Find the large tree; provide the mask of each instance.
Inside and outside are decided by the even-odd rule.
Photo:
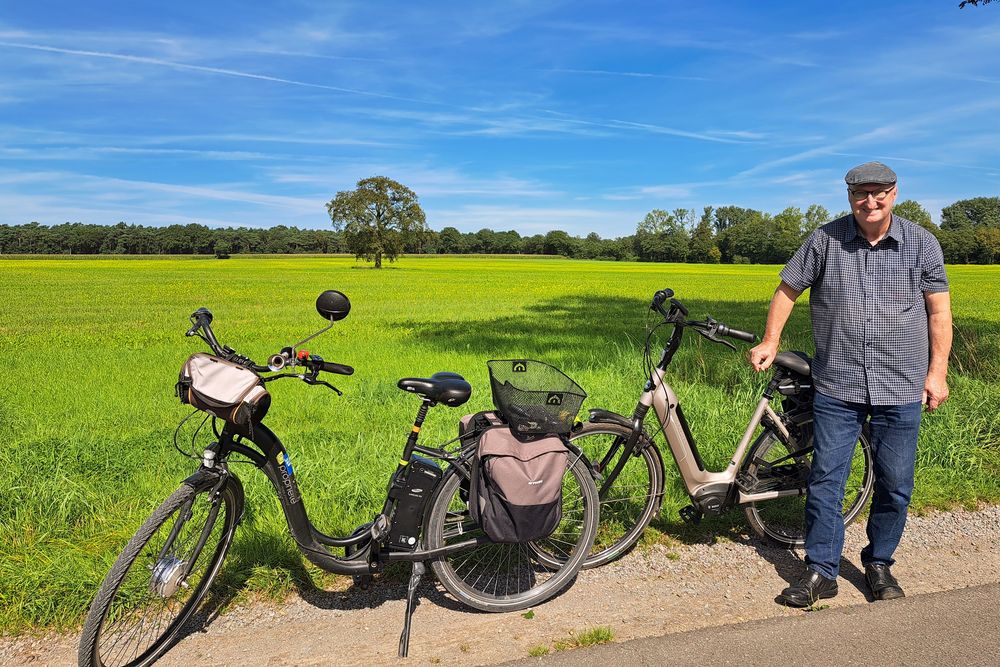
[[[803,235],[807,236],[820,226],[832,220],[827,209],[821,205],[817,204],[811,204],[806,211],[804,215],[803,231]]]
[[[382,176],[375,176],[358,181],[356,190],[339,192],[326,206],[335,229],[344,233],[344,238],[350,252],[367,261],[374,261],[375,268],[381,268],[383,256],[393,262],[406,244],[423,235],[427,230],[425,215],[418,202],[417,196],[412,190],[393,180]]]
[[[807,221],[801,209],[794,207],[788,207],[774,217],[771,224],[769,249],[765,261],[769,263],[786,263],[792,256],[798,248],[802,241],[803,229]]]
[[[683,262],[687,256],[690,236],[684,225],[684,218],[688,217],[687,210],[679,209],[672,214],[660,209],[654,209],[638,224],[635,239],[636,252],[641,259],[649,261]]]
[[[938,232],[937,227],[933,222],[930,213],[921,205],[915,200],[908,199],[901,202],[896,203],[893,208],[893,213],[914,222],[927,229],[933,232]]]
[[[958,201],[944,208],[941,214],[941,228],[947,230],[956,230],[970,228],[974,229],[982,226],[996,228],[1000,228],[1000,197],[978,197]]]
[[[688,261],[702,263],[719,263],[719,252],[717,247],[713,230],[713,221],[714,209],[710,206],[706,206],[698,223],[692,232],[689,244]]]

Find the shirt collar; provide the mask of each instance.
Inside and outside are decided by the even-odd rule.
[[[899,244],[903,243],[902,225],[898,221],[896,214],[891,214],[890,228],[884,238],[892,238]],[[853,213],[849,217],[849,223],[847,227],[844,240],[848,242],[853,240],[859,236],[855,219]]]

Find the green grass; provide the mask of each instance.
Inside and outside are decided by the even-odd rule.
[[[227,261],[151,258],[0,260],[0,342],[5,366],[0,381],[0,632],[76,625],[120,549],[144,518],[195,466],[172,448],[171,435],[186,411],[172,394],[178,370],[188,355],[204,348],[198,339],[184,338],[188,314],[200,306],[211,308],[220,340],[260,360],[322,326],[312,304],[319,291],[336,287],[351,296],[352,315],[306,347],[327,358],[356,366],[355,376],[335,379],[345,396],[295,383],[271,385],[274,401],[267,420],[289,450],[310,517],[323,532],[346,533],[374,515],[384,497],[385,486],[419,403],[395,387],[397,379],[448,370],[462,373],[475,387],[471,402],[459,409],[434,408],[421,433],[426,443],[452,438],[459,415],[491,406],[485,362],[489,358],[534,357],[562,368],[590,393],[584,406],[630,412],[643,384],[641,355],[648,300],[655,290],[671,286],[696,318],[709,314],[737,328],[760,331],[779,267],[678,265],[497,258],[411,257],[384,271],[356,270],[354,258],[290,256],[266,259],[235,257]],[[951,267],[957,329],[951,402],[923,422],[914,503],[917,510],[1000,500],[1000,267]],[[727,462],[766,378],[751,372],[739,354],[691,336],[669,372],[706,464],[720,469]],[[251,468],[235,468],[247,488],[249,516],[239,530],[222,576],[227,595],[280,597],[293,590],[344,585],[304,562],[290,538],[268,482]],[[741,512],[680,528],[676,511],[689,500],[669,467],[664,512],[651,531],[682,536],[716,534],[742,527]],[[812,350],[807,307],[798,305],[786,330],[785,349]]]
[[[607,626],[601,626],[575,633],[570,633],[569,637],[565,639],[556,641],[553,646],[556,651],[562,651],[604,644],[613,641],[614,637],[613,630]]]

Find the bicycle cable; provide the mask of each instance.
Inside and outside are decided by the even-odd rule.
[[[651,340],[655,332],[662,326],[668,323],[666,320],[662,320],[648,330],[644,350],[644,364],[647,377],[651,385],[658,386],[666,398],[666,390],[661,379],[660,383],[655,382],[655,366],[650,353],[650,346]],[[669,408],[669,401],[667,401],[666,420],[662,422],[658,419],[656,420],[659,427],[658,430],[663,436],[665,442],[669,442],[666,432],[666,427],[669,423],[672,416],[672,412]],[[673,322],[674,326],[678,326],[677,322]]]
[[[200,460],[200,457],[193,454],[194,446],[194,440],[200,430],[204,425],[210,415],[206,414],[202,422],[195,430],[192,440],[192,452],[187,452],[180,448],[178,441],[178,435],[181,429],[187,421],[201,411],[196,409],[181,420],[175,429],[173,436],[173,445],[178,452],[184,456],[191,459]]]

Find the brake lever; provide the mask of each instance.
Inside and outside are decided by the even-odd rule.
[[[320,380],[317,378],[308,375],[303,377],[304,382],[310,385],[323,385],[336,392],[339,396],[343,396],[343,392],[328,382],[324,380]]]
[[[737,349],[735,345],[729,341],[718,337],[717,335],[718,329],[721,323],[709,316],[708,315],[705,322],[708,327],[707,331],[699,328],[695,330],[700,334],[712,342],[719,343],[727,346],[736,351]]]
[[[266,383],[275,381],[279,379],[287,378],[304,379],[306,377],[300,374],[290,373],[283,373],[275,375],[260,378],[262,382]]]

